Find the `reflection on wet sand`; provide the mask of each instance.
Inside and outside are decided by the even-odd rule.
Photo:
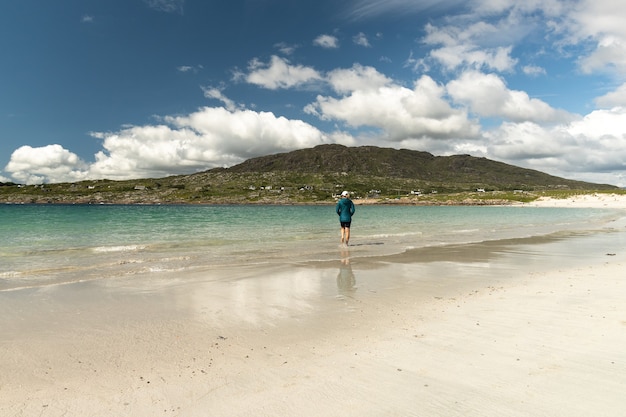
[[[181,297],[180,304],[192,306],[197,318],[214,325],[230,326],[234,323],[247,323],[253,325],[275,325],[278,321],[309,313],[315,309],[315,300],[319,299],[323,291],[323,271],[313,271],[309,269],[292,269],[259,271],[258,276],[230,281],[211,281],[196,285],[190,299],[189,291],[183,291],[178,295]]]
[[[357,289],[355,276],[350,262],[350,251],[346,248],[342,248],[341,253],[341,259],[339,269],[337,276],[337,285],[340,295],[350,295],[354,293]]]

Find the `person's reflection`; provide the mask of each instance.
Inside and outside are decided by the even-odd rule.
[[[337,286],[340,294],[349,295],[356,291],[356,280],[350,262],[350,253],[348,249],[342,249],[341,254],[341,261],[337,278]]]

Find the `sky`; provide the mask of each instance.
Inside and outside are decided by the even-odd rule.
[[[438,156],[461,154],[482,157],[567,178],[626,187],[626,2],[609,0],[231,0],[24,0],[1,2],[0,15],[0,182],[35,184],[88,180],[156,178],[231,166],[250,158],[334,143],[350,146],[369,145],[425,151]]]

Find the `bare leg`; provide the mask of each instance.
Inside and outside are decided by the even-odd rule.
[[[348,246],[350,237],[350,228],[348,227],[347,227],[343,229],[345,229],[345,237],[344,241],[346,246]]]

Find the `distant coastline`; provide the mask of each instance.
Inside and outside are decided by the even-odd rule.
[[[501,192],[487,192],[481,193],[469,192],[416,196],[401,196],[393,198],[354,198],[354,203],[358,205],[404,205],[427,206],[487,206],[520,205],[539,207],[599,207],[626,208],[626,190],[608,191],[569,190],[558,192],[528,192],[521,194]],[[109,196],[105,195],[77,196],[58,194],[52,195],[24,193],[8,193],[0,195],[0,203],[8,205],[39,204],[88,205],[333,205],[337,199],[330,197],[325,200],[310,200],[285,198],[279,195],[270,198],[248,199],[240,197],[228,197],[216,196],[212,198],[187,200],[179,199],[164,199],[158,194],[143,191],[134,195]]]
[[[602,192],[626,192],[613,185],[592,183],[556,177],[545,173],[468,155],[436,156],[426,152],[369,146],[349,147],[334,144],[253,158],[228,168],[217,168],[186,175],[118,180],[106,179],[85,180],[69,183],[29,184],[0,183],[0,203],[33,204],[261,204],[285,205],[306,204],[332,204],[343,190],[348,190],[358,204],[463,205],[506,205],[530,202],[540,197],[565,198],[574,194]]]

